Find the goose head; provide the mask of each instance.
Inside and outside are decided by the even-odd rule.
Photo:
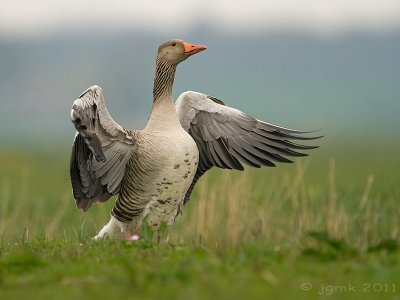
[[[157,59],[163,61],[167,61],[175,65],[176,65],[185,60],[192,55],[200,52],[208,48],[203,45],[194,45],[183,41],[178,39],[174,39],[176,40],[171,40],[164,43],[159,46],[158,52]]]

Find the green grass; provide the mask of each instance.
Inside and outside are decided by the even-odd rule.
[[[297,160],[295,165],[281,166],[275,169],[248,169],[244,172],[212,171],[200,181],[188,206],[161,243],[157,246],[149,236],[138,242],[114,241],[92,242],[91,238],[108,220],[113,201],[93,206],[87,214],[77,210],[72,199],[68,175],[69,154],[66,148],[46,147],[19,148],[0,147],[0,299],[92,299],[113,299],[118,297],[146,299],[400,299],[400,250],[399,243],[400,221],[400,159],[392,155],[397,145],[388,143],[380,146],[353,141],[336,145],[326,145],[312,153],[312,158]]]
[[[399,293],[398,279],[400,275],[398,255],[385,253],[345,255],[334,260],[329,260],[303,255],[293,255],[289,249],[274,249],[265,245],[245,245],[235,250],[225,248],[218,251],[198,246],[162,245],[158,246],[141,243],[112,242],[108,241],[97,243],[92,242],[70,243],[35,239],[34,241],[3,247],[1,261],[1,291],[2,299],[17,299],[21,298],[40,299],[50,298],[64,299],[89,298],[112,299],[120,296],[141,299],[161,298],[166,299],[253,299],[277,298],[288,299],[298,298],[303,299],[316,298],[323,285],[353,284],[359,291],[355,294],[374,295],[379,299],[392,298]],[[395,283],[396,291],[362,293],[361,289],[365,289],[367,284],[375,283],[390,285],[390,290]],[[341,299],[354,299],[354,292],[342,292],[335,295]],[[301,284],[310,283],[315,287],[308,291],[301,290]]]

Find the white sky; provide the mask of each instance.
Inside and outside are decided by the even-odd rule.
[[[90,28],[128,29],[140,31],[154,31],[171,33],[188,31],[200,25],[208,24],[211,28],[222,31],[229,31],[233,33],[242,31],[251,32],[268,31],[280,29],[291,30],[300,30],[324,34],[337,34],[353,30],[376,31],[388,31],[400,28],[400,0],[272,0],[196,0],[119,0],[115,1],[103,0],[0,0],[0,35],[22,36],[27,35],[48,33],[62,28],[74,31]]]

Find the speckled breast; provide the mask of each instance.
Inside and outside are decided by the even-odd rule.
[[[170,225],[173,223],[178,208],[192,181],[196,171],[199,157],[197,146],[191,136],[182,129],[176,132],[165,134],[161,133],[163,132],[146,135],[146,140],[138,141],[137,150],[131,159],[128,168],[121,190],[120,199],[124,206],[134,213],[133,219],[141,219],[147,215],[149,224],[156,228],[160,227],[161,222],[165,222]]]

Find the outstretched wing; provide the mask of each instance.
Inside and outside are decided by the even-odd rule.
[[[109,114],[105,105],[102,89],[97,86],[92,86],[83,93],[78,99],[74,101],[71,112],[71,119],[77,131],[73,145],[70,163],[70,174],[74,197],[78,207],[86,211],[96,201],[104,202],[119,191],[121,182],[125,172],[126,165],[134,148],[138,132],[127,130],[123,128],[114,121]]]
[[[227,106],[219,99],[196,92],[185,92],[179,96],[176,102],[176,108],[182,127],[190,134],[197,144],[199,152],[199,164],[193,181],[184,199],[184,203],[187,203],[196,182],[205,172],[214,166],[227,169],[244,170],[242,162],[252,167],[275,166],[275,162],[288,163],[292,161],[285,157],[307,156],[297,151],[318,148],[314,146],[306,146],[294,143],[290,140],[309,140],[317,138],[304,136],[305,132],[293,130],[281,127],[258,120],[253,117],[238,110]]]

